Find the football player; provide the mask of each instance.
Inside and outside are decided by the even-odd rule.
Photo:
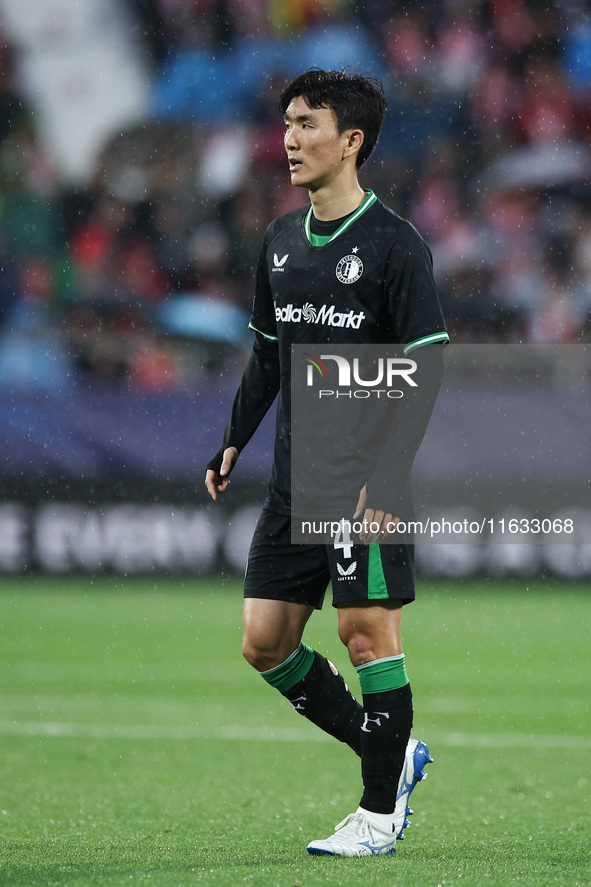
[[[275,449],[268,496],[253,538],[245,578],[243,654],[248,662],[304,716],[352,749],[361,758],[362,792],[358,808],[344,819],[328,838],[309,842],[308,853],[351,857],[392,853],[407,821],[408,798],[431,756],[425,743],[410,738],[414,709],[401,638],[402,607],[415,598],[413,544],[399,544],[387,537],[405,507],[411,464],[427,425],[443,372],[442,350],[448,338],[434,282],[430,251],[414,227],[359,184],[359,170],[375,148],[386,111],[386,98],[378,80],[351,72],[311,70],[297,77],[281,94],[280,105],[285,121],[285,148],[291,184],[309,192],[309,204],[273,221],[265,233],[258,265],[251,325],[255,340],[219,450],[207,466],[206,487],[214,500],[227,491],[235,462],[278,395]],[[430,393],[398,411],[395,425],[386,429],[364,483],[360,485],[354,515],[364,526],[357,538],[336,544],[292,544],[290,530],[291,482],[290,422],[291,345],[304,343],[320,346],[398,344],[416,361],[416,383]],[[359,676],[362,700],[357,701],[332,663],[302,641],[305,626],[315,608],[320,607],[329,582],[338,618],[338,633]]]

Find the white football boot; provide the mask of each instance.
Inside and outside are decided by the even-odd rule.
[[[355,857],[393,854],[396,849],[396,834],[392,832],[384,832],[374,826],[362,810],[358,809],[355,813],[351,814],[336,826],[334,834],[326,839],[309,842],[307,849],[310,855],[324,855],[348,857]]]
[[[348,857],[356,857],[376,855],[392,855],[396,849],[396,840],[404,838],[403,829],[410,825],[408,817],[413,812],[408,805],[409,797],[417,783],[426,778],[425,766],[433,760],[425,743],[421,741],[410,739],[406,750],[404,763],[398,786],[396,805],[393,816],[391,830],[385,832],[369,819],[370,814],[360,808],[348,816],[335,827],[334,834],[328,838],[310,842],[307,848],[309,855],[330,855]]]

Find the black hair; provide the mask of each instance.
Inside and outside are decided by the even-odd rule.
[[[320,69],[311,69],[296,77],[283,91],[280,98],[280,108],[284,115],[291,100],[301,96],[310,108],[330,108],[335,114],[339,134],[349,129],[361,129],[364,134],[364,141],[358,154],[356,163],[358,168],[367,160],[373,151],[378,140],[387,107],[387,103],[382,84],[377,78],[344,71],[328,71]]]

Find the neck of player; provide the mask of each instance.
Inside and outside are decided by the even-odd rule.
[[[366,192],[360,187],[356,174],[350,181],[339,181],[317,189],[309,191],[311,205],[315,217],[320,221],[331,221],[342,218],[355,211],[362,203],[366,197]]]

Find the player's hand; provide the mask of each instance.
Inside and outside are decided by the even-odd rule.
[[[219,495],[226,492],[230,484],[229,475],[233,468],[239,454],[237,448],[233,447],[229,447],[224,451],[222,464],[219,473],[211,469],[206,470],[205,485],[212,499],[216,501]]]
[[[399,523],[399,517],[394,517],[391,513],[380,510],[367,507],[367,490],[365,485],[361,490],[355,512],[353,516],[355,520],[361,519],[362,529],[359,535],[360,541],[367,546],[371,543],[379,543],[392,534],[392,529]]]

